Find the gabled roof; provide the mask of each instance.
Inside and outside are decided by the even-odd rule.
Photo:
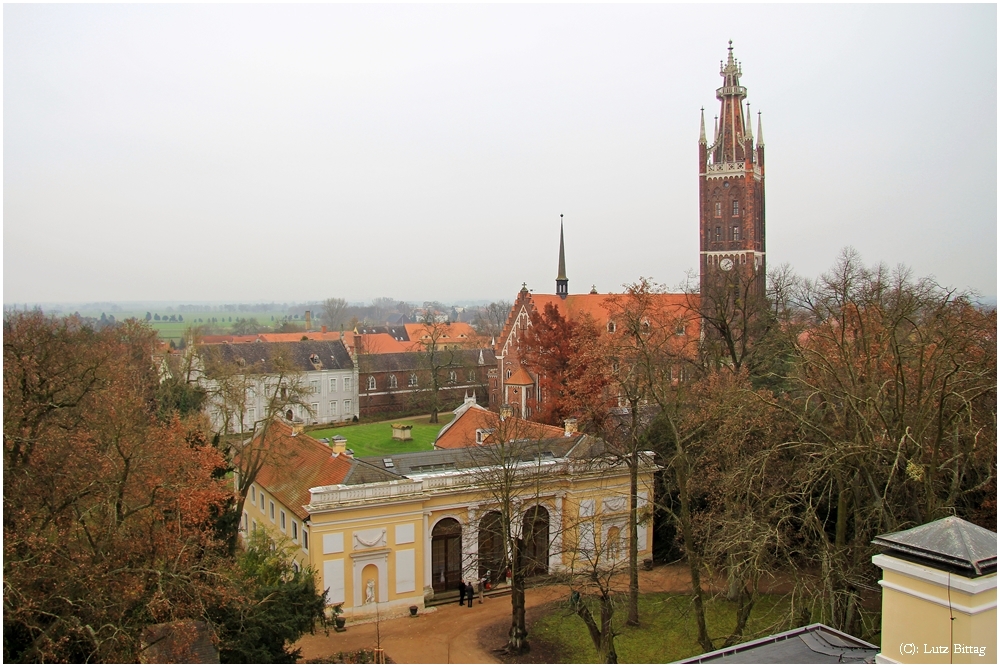
[[[422,352],[398,352],[382,354],[359,354],[359,372],[364,373],[427,370],[428,366],[428,360],[426,354]],[[496,357],[493,349],[460,349],[436,352],[435,363],[444,366],[449,366],[457,368],[496,367]]]
[[[202,336],[197,343],[202,344],[235,343],[258,342],[295,342],[300,341],[304,338],[311,340],[333,341],[340,340],[340,332],[335,332],[313,331],[309,332],[273,333],[265,333],[242,335],[210,335]]]
[[[881,547],[883,552],[910,561],[924,564],[972,578],[997,572],[997,534],[957,517],[948,517],[903,531],[877,536],[872,543]]]
[[[506,380],[505,384],[509,385],[524,386],[530,386],[534,384],[534,381],[523,367],[519,367],[517,371],[512,376]]]
[[[496,442],[494,434],[500,418],[498,414],[474,403],[465,403],[456,412],[458,416],[441,431],[434,443],[436,449],[456,449]],[[564,429],[554,426],[523,420],[511,415],[511,425],[504,429],[509,436],[522,440],[530,439],[535,440],[563,439],[568,443],[576,443],[584,435],[580,433],[575,433],[566,438]],[[478,443],[476,437],[477,431],[484,431],[486,436]]]
[[[358,351],[365,354],[385,354],[411,351],[413,344],[407,341],[401,341],[386,332],[378,332],[376,333],[362,333],[357,336],[360,340],[360,347]]]
[[[873,663],[879,647],[821,624],[814,624],[677,661],[681,664],[712,663],[751,664],[812,664]]]
[[[437,344],[441,345],[448,344],[473,344],[477,338],[477,334],[470,324],[463,322],[453,322],[429,326],[422,323],[408,324],[404,325],[410,341],[416,343],[427,343],[434,334],[438,334]]]
[[[308,340],[283,343],[255,342],[199,345],[196,350],[203,360],[207,374],[211,375],[214,366],[232,364],[247,368],[248,372],[265,374],[277,372],[276,362],[280,357],[295,371],[334,370],[353,370],[353,361],[341,341],[322,341]]]
[[[276,421],[269,427],[268,436],[270,456],[255,481],[301,519],[307,519],[308,513],[302,508],[310,502],[309,488],[338,484],[357,484],[399,479],[398,475],[363,462],[345,454],[335,456],[330,448],[304,433],[292,436],[292,428],[284,422]]]

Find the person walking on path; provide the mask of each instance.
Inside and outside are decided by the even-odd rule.
[[[460,606],[463,606],[465,602],[466,592],[466,585],[464,581],[459,581],[459,593],[460,597],[459,602]],[[471,591],[469,591],[469,596],[471,601]]]
[[[484,601],[484,594],[487,578],[483,577],[478,581],[479,591],[479,601],[481,605]]]

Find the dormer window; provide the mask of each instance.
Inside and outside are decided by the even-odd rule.
[[[616,329],[616,325],[614,321],[609,321],[607,325],[607,329],[608,333],[615,333]]]

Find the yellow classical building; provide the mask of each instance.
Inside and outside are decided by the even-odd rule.
[[[271,458],[249,490],[240,530],[263,529],[290,540],[297,564],[313,566],[330,605],[341,604],[347,618],[394,612],[412,605],[420,606],[463,582],[484,579],[501,586],[508,575],[504,525],[523,537],[529,574],[585,571],[593,567],[622,567],[627,560],[629,473],[618,457],[607,456],[601,440],[568,430],[557,437],[526,438],[531,429],[519,428],[520,438],[507,443],[354,459],[342,438],[325,445],[285,423],[272,425]],[[650,504],[655,467],[650,456],[644,454],[639,479],[638,508],[642,521],[637,530],[640,561],[651,556]]]

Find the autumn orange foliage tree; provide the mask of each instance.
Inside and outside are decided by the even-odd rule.
[[[231,502],[231,494],[217,474],[226,464],[193,424],[156,417],[157,377],[151,365],[155,339],[152,330],[132,321],[95,332],[74,319],[51,319],[37,312],[4,315],[4,360],[4,661],[133,662],[139,659],[141,630],[152,623],[202,616],[207,601],[219,595],[217,562],[226,557],[214,523]]]

